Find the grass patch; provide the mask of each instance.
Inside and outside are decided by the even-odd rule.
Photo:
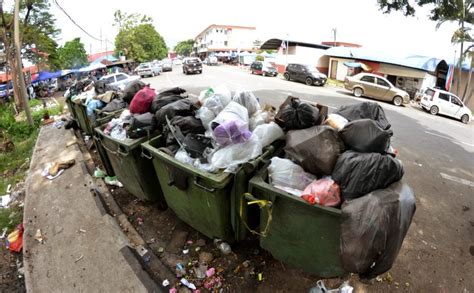
[[[344,82],[338,80],[332,79],[327,79],[327,84],[330,85],[343,88],[344,86]]]
[[[16,226],[22,222],[22,216],[23,212],[21,208],[19,207],[11,207],[13,208],[0,209],[0,234],[4,228],[7,228],[7,233],[10,233]]]

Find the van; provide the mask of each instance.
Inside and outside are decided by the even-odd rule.
[[[452,93],[439,89],[429,87],[423,91],[420,95],[421,104],[422,108],[428,111],[433,115],[440,114],[452,117],[460,120],[462,123],[467,124],[471,121],[472,117],[472,113],[470,109],[466,107],[460,99]]]

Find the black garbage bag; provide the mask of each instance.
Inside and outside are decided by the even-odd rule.
[[[101,112],[112,112],[127,108],[128,104],[124,102],[121,98],[116,98],[118,99],[114,99],[110,102],[103,108],[102,108]]]
[[[363,119],[359,120],[355,120],[345,125],[345,126],[339,133],[342,139],[348,148],[358,152],[368,153],[372,152],[385,153],[388,149],[390,145],[390,139],[393,134],[393,130],[384,130],[378,126],[377,121],[369,119]]]
[[[307,129],[289,131],[286,136],[286,140],[285,153],[287,157],[301,166],[304,170],[317,176],[330,175],[332,172],[339,156],[344,150],[344,145],[336,130],[329,126],[314,126]]]
[[[348,121],[352,121],[362,119],[371,119],[376,121],[380,128],[387,131],[391,126],[386,117],[383,109],[380,105],[374,102],[363,102],[359,103],[345,106],[341,106],[335,113],[340,115],[347,119]]]
[[[185,97],[178,95],[170,95],[166,96],[162,96],[160,97],[158,96],[154,98],[151,105],[150,110],[153,113],[155,113],[163,107],[169,104],[185,98]]]
[[[159,92],[157,96],[158,98],[175,95],[180,95],[185,93],[187,91],[179,87],[172,87],[174,88],[167,89]]]
[[[130,128],[135,129],[147,127],[151,127],[152,126],[153,114],[148,112],[146,113],[135,115],[131,118],[130,123]]]
[[[301,102],[299,98],[294,97],[290,97],[281,105],[279,110],[275,117],[275,121],[282,129],[286,131],[296,129],[304,129],[319,124],[319,109],[309,103]]]
[[[339,184],[343,198],[348,199],[356,198],[364,195],[377,189],[385,188],[394,182],[398,181],[403,177],[404,171],[402,162],[388,155],[384,155],[377,153],[360,153],[352,151],[347,151],[340,155],[334,168],[332,175],[333,180]]]
[[[196,106],[191,100],[187,99],[182,99],[166,105],[164,106],[154,114],[154,122],[156,129],[161,129],[165,126],[166,122],[166,118],[171,119],[176,116],[194,116],[196,108]]]
[[[135,80],[137,81],[133,81],[127,85],[123,91],[122,96],[123,101],[124,101],[129,104],[137,92],[144,88],[146,85],[145,83],[139,80]]]
[[[342,204],[342,216],[340,245],[342,265],[345,271],[353,273],[358,273],[361,278],[371,279],[388,271],[392,266],[398,254],[410,225],[416,209],[415,197],[412,189],[401,181],[394,183],[385,189],[376,190],[359,198],[347,201]]]
[[[189,133],[199,134],[203,134],[205,133],[205,129],[200,119],[198,119],[193,116],[184,116],[186,117],[178,116],[174,116],[170,121],[171,125],[176,126],[174,127],[179,127],[183,135],[187,135]]]

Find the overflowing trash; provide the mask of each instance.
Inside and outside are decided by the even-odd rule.
[[[6,246],[10,251],[15,252],[21,252],[23,247],[23,237],[24,229],[23,222],[16,227],[16,229],[7,236]]]

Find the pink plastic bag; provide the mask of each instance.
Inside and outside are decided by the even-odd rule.
[[[150,111],[151,104],[156,94],[155,95],[155,90],[147,86],[145,86],[145,87],[136,93],[131,102],[129,109],[132,114],[142,114]]]
[[[312,205],[317,204],[323,206],[328,206],[333,207],[339,205],[341,201],[340,194],[340,187],[335,181],[330,178],[324,178],[317,180],[315,180],[307,186],[303,192],[302,198]]]

